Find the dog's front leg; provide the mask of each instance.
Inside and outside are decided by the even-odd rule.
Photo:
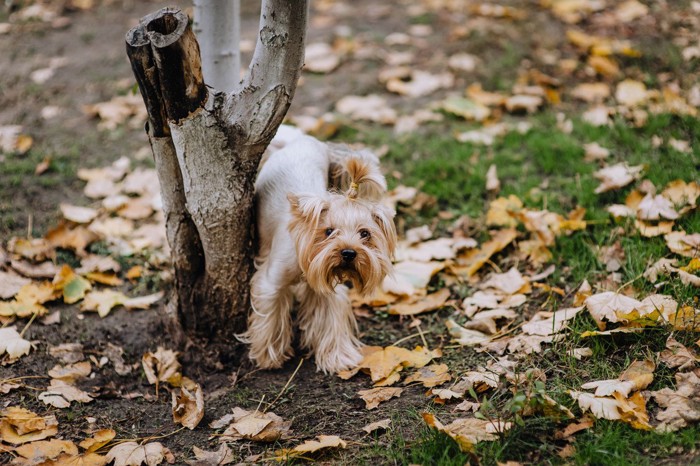
[[[307,284],[302,284],[299,288],[300,307],[299,312],[299,325],[301,332],[301,345],[315,354],[317,368],[327,373],[332,373],[353,367],[361,363],[362,357],[359,347],[363,346],[356,336],[357,330],[357,325],[353,312],[347,289],[344,285],[337,286],[334,293],[326,295],[315,292]]]
[[[251,301],[253,309],[248,321],[248,329],[243,337],[250,345],[249,356],[260,368],[269,369],[281,367],[293,354],[292,347],[293,330],[291,318],[291,309],[293,301],[293,295],[285,274],[280,272],[279,267],[261,267],[253,276],[251,280]]]

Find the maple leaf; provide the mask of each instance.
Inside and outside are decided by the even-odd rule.
[[[159,442],[153,442],[140,445],[135,442],[126,442],[115,445],[106,455],[108,462],[114,462],[114,466],[139,466],[143,464],[150,466],[156,466],[163,462],[164,460],[171,464],[176,462],[171,452]]]
[[[385,348],[377,347],[371,347],[366,349],[364,358],[357,368],[362,369],[369,373],[372,381],[377,385],[384,383],[391,385],[386,381],[391,377],[391,383],[399,380],[400,376],[398,373],[406,367],[420,368],[428,364],[431,360],[443,356],[440,350],[431,350],[418,346],[413,351],[398,347],[390,346]]]
[[[198,425],[204,415],[204,404],[203,393],[200,385],[196,383],[192,394],[185,386],[180,388],[180,394],[172,393],[172,409],[174,422],[182,425],[192,430]]]
[[[33,412],[19,407],[11,406],[0,411],[0,437],[2,441],[11,444],[18,445],[43,439],[54,436],[58,433],[58,421],[54,415],[46,416],[39,416]]]
[[[642,390],[646,388],[653,380],[653,372],[655,368],[655,364],[649,359],[644,361],[635,361],[622,373],[618,379],[591,382],[581,385],[585,389],[596,389],[595,395],[599,397],[612,395],[616,392],[625,398],[629,397],[631,392]]]

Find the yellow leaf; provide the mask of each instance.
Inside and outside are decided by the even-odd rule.
[[[94,433],[93,436],[80,442],[79,446],[87,452],[92,452],[96,451],[114,439],[117,433],[112,429],[103,429]]]
[[[451,380],[452,376],[449,374],[449,370],[447,364],[432,364],[418,369],[418,371],[408,376],[404,381],[404,385],[415,382],[418,382],[422,383],[424,387],[430,388],[438,386]]]
[[[55,459],[63,453],[74,456],[78,454],[78,448],[72,441],[53,439],[51,440],[42,440],[20,446],[15,449],[15,452],[22,457],[29,460],[30,464],[37,464],[37,463]]]
[[[494,234],[491,240],[483,244],[480,249],[471,250],[459,257],[458,264],[450,269],[458,276],[467,278],[473,275],[495,254],[499,252],[509,245],[517,237],[517,230],[513,229],[500,230]]]
[[[523,208],[523,203],[516,195],[511,195],[507,197],[500,197],[490,203],[489,209],[487,212],[486,221],[487,225],[494,226],[498,226],[513,227],[517,225],[517,221],[515,218],[515,213],[520,212]]]
[[[115,273],[95,272],[89,272],[84,276],[88,279],[93,282],[99,283],[104,285],[113,286],[118,286],[123,283],[121,279],[119,279]]]
[[[55,416],[39,416],[33,412],[19,407],[10,406],[0,411],[0,438],[6,443],[17,445],[44,439],[56,435],[58,431],[58,422]]]
[[[85,295],[92,287],[89,281],[78,275],[67,265],[64,265],[54,279],[53,283],[55,290],[61,290],[63,294],[64,302],[68,304],[72,304],[82,299]]]

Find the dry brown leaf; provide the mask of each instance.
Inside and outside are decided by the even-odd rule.
[[[377,430],[382,429],[388,429],[391,422],[389,418],[371,423],[363,427],[362,430],[369,434]]]
[[[573,97],[586,102],[602,102],[610,96],[610,86],[606,83],[598,82],[596,83],[582,83],[577,85],[572,89],[571,94]]]
[[[700,359],[694,352],[679,342],[670,335],[667,340],[665,349],[660,354],[660,360],[667,366],[671,368],[676,368],[681,372],[686,371],[695,367]]]
[[[600,180],[601,184],[596,188],[595,192],[600,193],[620,188],[629,184],[639,177],[644,169],[643,165],[635,166],[629,166],[623,162],[618,164],[606,167],[594,173],[594,177]]]
[[[467,278],[472,276],[495,254],[499,252],[509,245],[517,236],[517,230],[513,229],[507,229],[505,230],[500,230],[493,234],[492,239],[485,243],[478,249],[468,251],[466,254],[459,256],[458,265],[451,267],[451,269],[456,275]]]
[[[687,257],[694,258],[700,256],[700,233],[689,234],[683,231],[672,231],[664,236],[667,245],[672,252]]]
[[[561,309],[553,313],[548,313],[552,317],[541,318],[545,315],[541,313],[536,314],[529,322],[523,324],[522,329],[524,333],[531,335],[549,336],[557,333],[564,329],[569,320],[572,320],[585,307],[581,306],[580,307]]]
[[[429,95],[440,89],[453,87],[454,81],[454,76],[450,73],[433,74],[422,70],[410,70],[410,79],[392,78],[387,81],[386,86],[388,91],[415,98]]]
[[[180,424],[192,430],[198,425],[204,415],[204,404],[203,393],[200,385],[196,383],[192,393],[184,387],[180,387],[180,394],[172,393],[172,405],[173,419],[175,423]]]
[[[394,373],[398,373],[406,367],[420,368],[428,364],[431,360],[442,356],[441,350],[428,350],[418,345],[413,351],[398,347],[390,346],[385,348],[375,347],[373,351],[365,351],[365,357],[358,367],[369,373],[372,381],[378,383],[389,377]]]
[[[147,379],[150,384],[155,384],[157,388],[160,382],[165,382],[174,387],[180,386],[182,379],[181,366],[177,359],[178,353],[159,346],[155,353],[148,352],[142,356],[142,365]]]
[[[484,289],[494,288],[507,295],[511,295],[520,291],[522,293],[526,293],[529,291],[521,291],[530,282],[514,267],[504,273],[493,273],[480,287]]]
[[[403,383],[406,385],[410,383],[417,382],[422,383],[424,387],[430,388],[438,386],[451,380],[453,378],[449,373],[449,367],[445,364],[433,364],[417,369],[419,370],[407,376]]]
[[[337,436],[319,435],[316,440],[307,440],[302,444],[290,449],[284,449],[276,452],[277,457],[282,458],[293,458],[299,456],[303,456],[309,453],[313,453],[322,449],[331,448],[347,448],[347,442]]]
[[[54,439],[50,440],[43,440],[25,444],[15,449],[16,453],[26,461],[16,462],[19,464],[47,464],[45,463],[57,464],[50,460],[56,460],[60,455],[64,453],[70,456],[76,456],[78,453],[78,448],[72,441]]]
[[[219,449],[216,451],[205,451],[193,445],[193,453],[195,456],[195,460],[190,460],[186,462],[191,466],[222,466],[231,463],[236,460],[233,453],[226,443],[221,443]]]
[[[29,239],[25,238],[20,238],[12,237],[7,244],[7,249],[9,252],[35,262],[40,262],[49,259],[53,259],[55,256],[55,249],[45,238],[33,238]]]
[[[453,319],[448,319],[446,322],[447,329],[455,342],[463,346],[472,346],[489,342],[492,338],[487,335],[479,331],[467,329],[459,325]]]
[[[649,221],[657,221],[662,219],[674,220],[680,217],[679,213],[675,210],[672,201],[661,195],[652,195],[652,193],[648,193],[642,200],[637,207],[637,216],[640,220]]]
[[[98,214],[97,210],[88,207],[84,207],[61,203],[59,206],[64,218],[72,222],[82,224],[89,223],[96,218]]]
[[[337,102],[335,107],[338,112],[354,120],[366,120],[384,124],[392,124],[396,122],[397,117],[397,113],[393,108],[389,107],[384,97],[377,95],[362,96],[346,96],[342,98]]]
[[[92,371],[91,365],[89,361],[78,362],[62,366],[58,365],[48,371],[48,375],[54,379],[57,379],[72,385],[78,380],[88,377]],[[79,350],[80,352],[80,356],[82,356],[82,345]]]
[[[46,390],[38,395],[38,399],[42,401],[46,404],[58,408],[68,408],[74,400],[80,403],[88,403],[94,400],[90,395],[76,387],[58,379],[52,379],[50,385]]]
[[[284,438],[288,438],[291,421],[284,421],[282,418],[271,412],[264,413],[256,410],[250,412],[238,407],[233,408],[232,421],[220,437],[220,441],[233,441],[244,439],[266,442],[273,442]]]
[[[117,433],[112,429],[103,429],[94,433],[92,437],[86,439],[80,442],[79,446],[87,452],[92,452],[96,451],[114,439]]]
[[[48,231],[45,237],[52,247],[57,248],[61,248],[74,250],[77,256],[86,256],[85,248],[98,239],[96,233],[81,225],[71,226],[66,222],[60,224],[56,227]]]
[[[499,438],[498,434],[502,433],[510,429],[512,424],[508,422],[504,422],[496,420],[485,420],[473,418],[460,418],[445,426],[433,415],[429,413],[422,413],[423,418],[427,425],[439,431],[443,432],[454,440],[458,445],[462,451],[469,452],[474,450],[474,446],[479,442],[486,441],[493,441]]]
[[[331,45],[317,42],[317,43],[306,44],[304,60],[304,70],[316,73],[328,73],[336,69],[340,64],[340,58]]]
[[[3,361],[6,363],[11,363],[23,356],[29,354],[31,348],[31,344],[29,341],[22,338],[14,326],[10,327],[0,328],[0,356],[7,354],[7,359]]]
[[[655,368],[655,363],[649,359],[644,361],[635,361],[622,373],[618,379],[606,380],[591,382],[581,385],[585,389],[595,389],[595,395],[599,397],[608,396],[618,393],[625,398],[629,397],[630,393],[645,389],[653,380],[653,372]]]
[[[394,265],[393,274],[385,278],[382,284],[383,291],[400,296],[411,296],[419,290],[424,290],[434,275],[445,268],[445,263],[435,261],[427,262],[403,261]]]
[[[435,310],[441,307],[443,307],[450,295],[450,289],[444,288],[436,292],[428,295],[413,302],[400,302],[390,305],[388,309],[388,313],[394,315],[415,315]]]
[[[493,310],[481,311],[473,315],[472,319],[464,324],[464,328],[481,332],[491,335],[497,333],[498,329],[496,321],[504,319],[511,320],[515,319],[517,315],[513,310],[502,308],[498,308]]]
[[[641,302],[635,299],[613,292],[604,292],[590,296],[585,300],[585,304],[591,315],[597,323],[600,329],[604,330],[606,326],[606,322],[614,323],[619,321],[618,314],[628,314],[635,310],[640,308]]]
[[[31,283],[31,280],[20,276],[12,272],[0,271],[0,299],[9,299],[14,297],[19,292],[22,287]]]
[[[141,445],[135,442],[125,442],[116,445],[110,449],[106,456],[109,462],[113,461],[115,466],[139,466],[143,464],[150,466],[155,466],[163,462],[164,460],[171,464],[176,462],[171,452],[159,442],[152,442]]]
[[[679,372],[675,374],[676,386],[676,391],[669,388],[664,388],[660,390],[650,392],[656,402],[663,410],[658,413],[656,419],[661,422],[655,429],[661,432],[671,432],[687,426],[692,423],[697,423],[700,419],[700,377],[698,373],[698,369],[687,372]]]
[[[370,389],[358,391],[358,395],[366,402],[366,409],[369,410],[376,408],[381,402],[386,401],[392,398],[401,396],[403,389],[395,387],[378,387]]]
[[[23,408],[11,406],[0,411],[0,438],[6,443],[17,445],[44,439],[56,435],[58,431],[58,422],[55,416],[53,415],[43,417]]]

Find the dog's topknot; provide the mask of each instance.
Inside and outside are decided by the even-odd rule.
[[[352,149],[344,145],[334,144],[328,144],[331,165],[330,174],[330,188],[345,194],[350,199],[361,199],[373,201],[379,201],[386,192],[386,181],[380,170],[378,157],[368,150],[360,150]]]

